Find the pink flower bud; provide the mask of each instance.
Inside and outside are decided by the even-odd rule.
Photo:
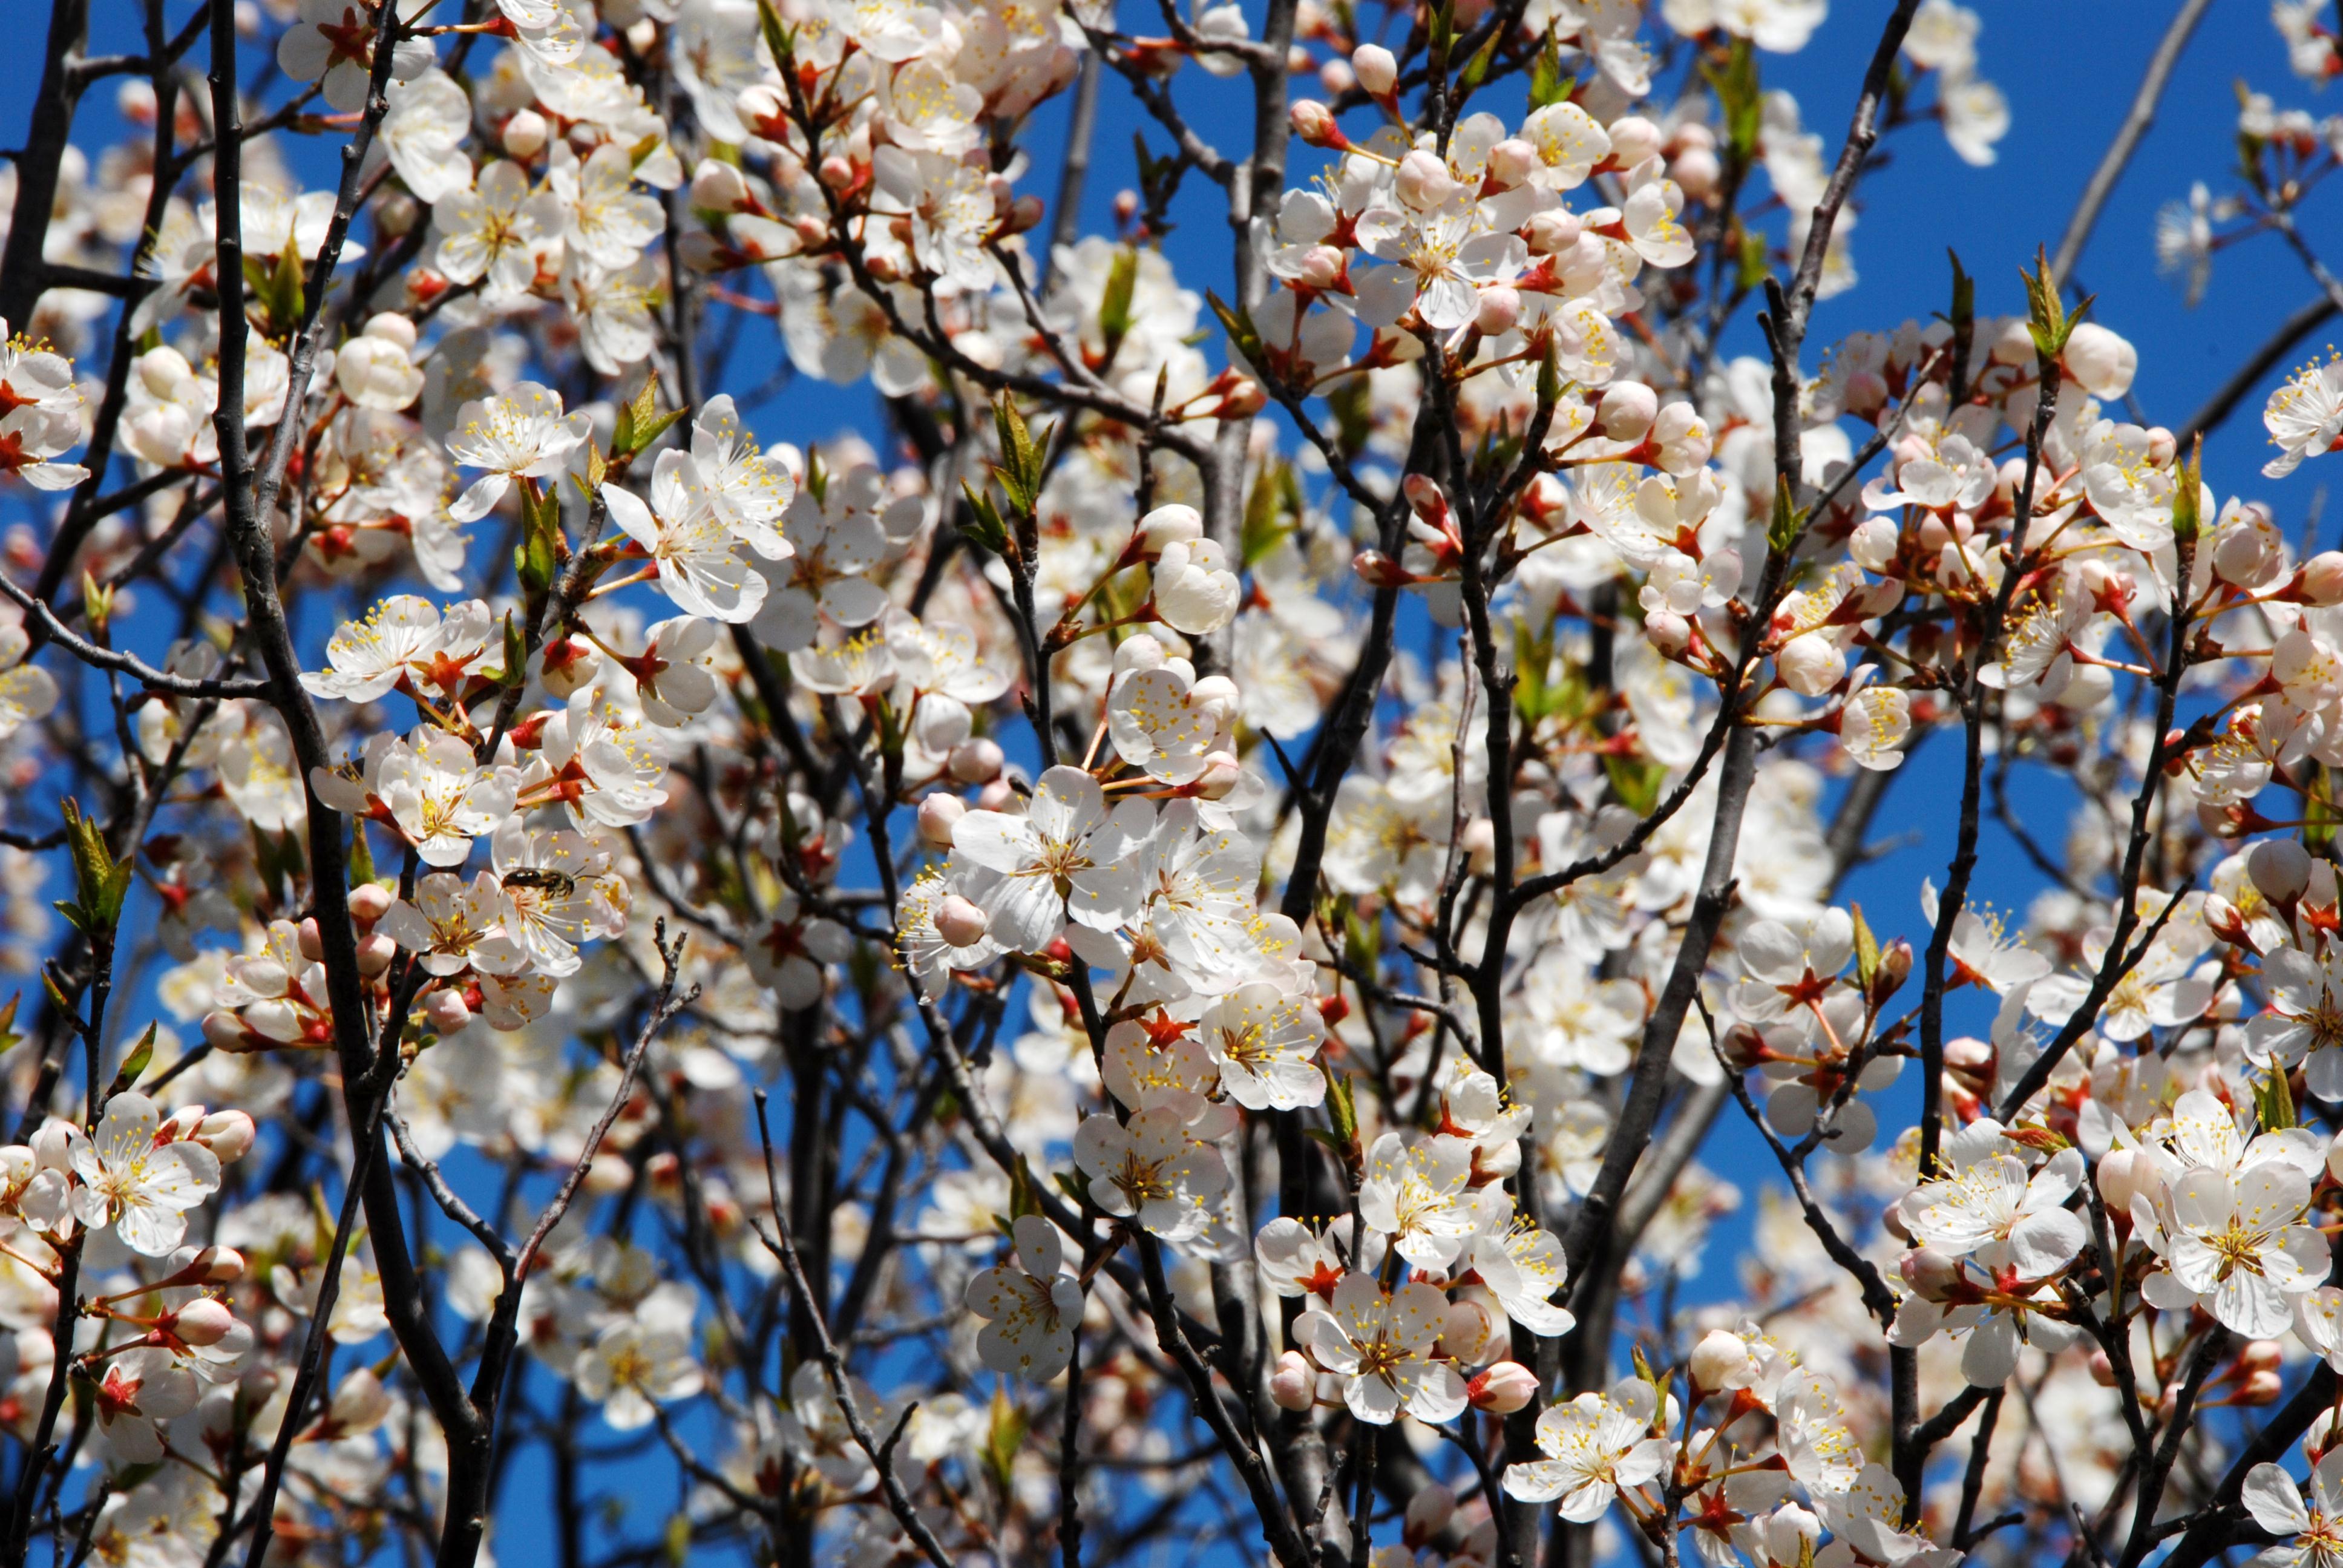
[[[2312,857],[2299,841],[2291,838],[2269,838],[2257,842],[2247,853],[2247,869],[2257,889],[2273,903],[2288,903],[2299,898],[2308,887],[2313,864]]]
[[[1626,116],[1608,126],[1612,159],[1620,168],[1630,168],[1660,153],[1664,139],[1658,126],[1649,119],[1639,116]]]
[[[1943,1065],[1949,1070],[1980,1074],[1994,1066],[1996,1050],[1989,1042],[1971,1037],[1963,1037],[1946,1042]]]
[[[229,1052],[244,1052],[251,1050],[259,1042],[235,1013],[221,1010],[215,1010],[204,1016],[201,1028],[205,1040],[216,1050]]]
[[[1497,143],[1489,152],[1487,161],[1488,173],[1503,187],[1510,188],[1520,186],[1539,167],[1541,162],[1537,149],[1532,143],[1517,136]]]
[[[179,1309],[168,1328],[180,1340],[190,1346],[206,1346],[216,1343],[235,1327],[236,1318],[225,1302],[206,1296],[190,1302]]]
[[[297,928],[297,946],[302,957],[313,962],[323,960],[325,953],[320,930],[315,918],[305,918]]]
[[[232,1163],[250,1149],[257,1135],[253,1117],[241,1110],[225,1110],[204,1117],[192,1134],[193,1140],[209,1149],[223,1164]]]
[[[1227,750],[1207,754],[1204,771],[1195,782],[1196,794],[1209,799],[1222,799],[1234,789],[1242,778],[1242,770],[1235,756]]]
[[[1293,132],[1307,146],[1345,150],[1350,144],[1339,127],[1332,112],[1323,103],[1314,100],[1303,99],[1293,104],[1289,115]]]
[[[833,190],[844,190],[852,186],[856,177],[852,163],[842,156],[833,154],[823,158],[818,168],[817,177],[822,185]]]
[[[504,150],[513,157],[524,160],[532,157],[546,146],[550,128],[542,115],[532,109],[523,108],[506,121],[501,138]]]
[[[1173,503],[1158,507],[1147,513],[1139,522],[1137,531],[1142,550],[1151,556],[1159,554],[1168,545],[1199,539],[1203,534],[1203,519],[1195,508],[1182,504]]]
[[[947,896],[937,908],[933,919],[936,930],[946,942],[955,947],[970,947],[983,939],[989,927],[989,918],[981,908],[960,894]]]
[[[1603,435],[1614,441],[1638,442],[1648,433],[1658,413],[1658,398],[1654,389],[1638,382],[1619,382],[1605,389],[1597,410],[1597,421]]]
[[[2280,1373],[2274,1370],[2258,1370],[2239,1382],[2230,1397],[2230,1402],[2241,1405],[2265,1405],[2276,1402],[2283,1392]]]
[[[1664,654],[1681,653],[1690,644],[1691,626],[1684,617],[1664,609],[1646,613],[1644,630],[1655,649]]]
[[[2329,550],[2316,554],[2304,563],[2301,572],[2301,591],[2307,602],[2318,606],[2330,606],[2343,602],[2343,551]]]
[[[386,311],[374,315],[365,325],[361,335],[394,343],[405,350],[413,350],[417,342],[417,331],[414,322],[405,315],[396,311]]]
[[[1022,810],[1021,805],[1015,790],[1006,778],[996,777],[985,785],[980,792],[976,809],[995,811]]]
[[[352,889],[348,894],[347,906],[352,919],[362,926],[370,927],[387,911],[395,900],[390,890],[374,883],[363,883]]]
[[[1495,842],[1493,822],[1486,817],[1476,817],[1466,825],[1459,841],[1460,847],[1467,856],[1470,868],[1475,875],[1489,875],[1493,869]]]
[[[1312,246],[1303,256],[1299,267],[1301,281],[1312,287],[1323,289],[1332,288],[1340,285],[1344,275],[1345,260],[1343,252],[1337,246],[1321,245]]]
[[[1500,1361],[1468,1381],[1468,1397],[1474,1407],[1498,1414],[1508,1414],[1524,1408],[1536,1393],[1538,1385],[1536,1376],[1524,1367],[1512,1361]]]
[[[2104,1350],[2092,1352],[2088,1363],[2089,1374],[2094,1382],[2101,1386],[2111,1388],[2117,1386],[2117,1378],[2110,1358]]]
[[[1298,1412],[1310,1410],[1313,1402],[1315,1374],[1300,1352],[1289,1350],[1281,1354],[1269,1379],[1271,1397],[1281,1409]]]
[[[462,995],[453,990],[443,990],[433,992],[425,1004],[426,1018],[434,1030],[443,1034],[458,1032],[469,1023],[471,1013]]]
[[[1420,147],[1403,156],[1393,179],[1394,191],[1403,202],[1423,211],[1440,206],[1455,194],[1459,186],[1444,161],[1436,154]]]
[[[1886,518],[1874,517],[1858,525],[1849,538],[1849,552],[1852,558],[1865,570],[1877,574],[1885,574],[1896,560],[1900,541],[1900,529],[1896,522]]]
[[[1422,1549],[1446,1529],[1454,1514],[1457,1505],[1454,1493],[1446,1486],[1435,1483],[1425,1486],[1412,1496],[1405,1511],[1403,1525],[1403,1543],[1412,1548]]]
[[[388,970],[397,954],[397,945],[387,937],[377,933],[371,933],[358,942],[357,954],[360,973],[369,979],[378,977]]]
[[[1360,86],[1373,97],[1383,97],[1391,94],[1395,85],[1397,69],[1395,58],[1390,50],[1380,45],[1362,45],[1353,52],[1350,62]]]
[[[2128,1215],[2133,1197],[2142,1191],[2148,1167],[2147,1158],[2134,1149],[2117,1148],[2101,1157],[2097,1169],[2097,1182],[2103,1200],[2111,1211]]]
[[[2280,1367],[2284,1349],[2278,1342],[2270,1340],[2249,1341],[2239,1352],[2237,1358],[2237,1365],[2250,1372],[2271,1371]]]
[[[1705,200],[1715,193],[1721,182],[1722,173],[1721,162],[1713,149],[1706,147],[1686,148],[1674,159],[1670,168],[1671,176],[1687,197],[1695,200]]]
[[[1903,1278],[1925,1299],[1938,1302],[1948,1300],[1961,1281],[1960,1266],[1956,1259],[1932,1248],[1923,1247],[1906,1252],[1899,1261],[1898,1269]]]
[[[1735,1386],[1736,1380],[1745,1380],[1751,1357],[1745,1342],[1739,1335],[1723,1328],[1710,1331],[1694,1347],[1689,1363],[1694,1384],[1701,1392],[1714,1392]]]
[[[246,1261],[242,1254],[234,1248],[213,1246],[202,1250],[189,1268],[201,1270],[200,1282],[216,1284],[232,1282],[242,1276],[246,1268]]]
[[[1511,330],[1520,319],[1522,302],[1518,291],[1509,286],[1493,285],[1480,290],[1474,319],[1474,327],[1485,336],[1498,336]]]
[[[1027,232],[1039,226],[1045,215],[1045,204],[1039,195],[1026,194],[1016,196],[1009,205],[1001,226],[1001,233],[1004,236]]]
[[[1340,96],[1356,85],[1355,72],[1348,62],[1337,58],[1328,60],[1319,66],[1318,76],[1322,88],[1332,96]]]
[[[1535,254],[1558,255],[1571,251],[1575,247],[1584,232],[1583,221],[1573,212],[1554,210],[1534,215],[1526,226],[1529,247]]]
[[[940,849],[948,849],[952,846],[954,828],[967,810],[966,803],[957,796],[939,792],[928,796],[921,800],[918,812],[919,831],[923,841],[931,847]]]
[[[694,208],[728,214],[739,210],[749,205],[749,192],[744,177],[736,166],[714,157],[702,160],[694,174],[689,189],[689,202]]]
[[[966,784],[986,784],[998,778],[1004,762],[1004,756],[998,743],[984,738],[976,738],[962,742],[953,748],[947,758],[947,770],[956,781]]]

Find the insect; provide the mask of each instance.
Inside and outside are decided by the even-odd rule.
[[[548,868],[524,867],[506,874],[501,880],[508,889],[525,888],[553,893],[557,898],[567,899],[575,892],[576,879],[562,871]]]

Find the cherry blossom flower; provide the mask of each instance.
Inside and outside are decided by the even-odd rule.
[[[2300,1485],[2278,1464],[2265,1462],[2253,1467],[2241,1487],[2240,1499],[2258,1526],[2278,1539],[2252,1560],[2262,1568],[2335,1568],[2343,1562],[2343,1452],[2330,1451],[2312,1468],[2307,1500]]]
[[[1386,1293],[1373,1275],[1351,1271],[1336,1285],[1325,1307],[1312,1307],[1294,1330],[1319,1364],[1341,1380],[1342,1401],[1358,1419],[1379,1425],[1391,1424],[1402,1412],[1435,1424],[1461,1414],[1468,1402],[1463,1381],[1452,1365],[1433,1356],[1448,1311],[1444,1293],[1423,1282],[1407,1282]]]
[[[148,1257],[164,1257],[178,1245],[186,1230],[186,1216],[220,1186],[219,1159],[206,1147],[192,1141],[156,1142],[162,1121],[153,1102],[134,1091],[114,1095],[92,1139],[74,1138],[72,1165],[82,1184],[72,1195],[76,1218],[93,1230],[109,1226],[131,1251]]]
[[[1673,1444],[1648,1432],[1657,1405],[1650,1384],[1632,1380],[1617,1384],[1609,1395],[1590,1392],[1548,1408],[1537,1420],[1536,1441],[1544,1459],[1509,1464],[1501,1477],[1505,1493],[1529,1503],[1561,1499],[1560,1516],[1576,1524],[1592,1523],[1606,1513],[1620,1491],[1643,1486],[1659,1476],[1672,1457]]]
[[[1056,1228],[1040,1215],[1022,1215],[1014,1222],[1014,1261],[986,1270],[970,1280],[965,1297],[969,1310],[988,1322],[977,1337],[978,1355],[986,1366],[1000,1373],[1045,1383],[1064,1371],[1071,1356],[1083,1307],[1081,1285],[1063,1271],[1063,1246]]]
[[[1001,879],[988,888],[993,938],[1018,950],[1036,951],[1054,940],[1066,918],[1096,930],[1112,930],[1138,913],[1142,890],[1132,854],[1153,829],[1153,810],[1145,801],[1124,799],[1110,809],[1097,780],[1078,769],[1059,766],[1043,773],[1023,817],[980,809],[961,817],[953,832],[953,863],[1000,872]]]
[[[499,397],[464,404],[447,443],[449,458],[460,466],[488,469],[448,508],[448,516],[458,524],[475,521],[488,514],[503,497],[515,477],[543,477],[558,473],[590,432],[589,417],[582,411],[563,415],[559,394],[534,382],[521,382]]]

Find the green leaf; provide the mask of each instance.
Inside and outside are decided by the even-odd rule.
[[[973,540],[996,555],[1005,553],[1007,542],[1006,528],[989,495],[974,488],[964,478],[961,482],[962,493],[972,519],[961,524],[962,532]]]
[[[134,873],[129,861],[116,862],[96,821],[82,815],[76,800],[68,797],[64,804],[67,844],[75,869],[76,896],[70,906],[62,902],[57,906],[85,933],[111,932],[119,923],[122,908]]]
[[[2173,523],[2176,540],[2183,546],[2194,545],[2201,531],[2202,479],[2202,433],[2197,436],[2190,456],[2180,463],[2175,477]]]
[[[1574,75],[1564,75],[1562,68],[1558,39],[1554,29],[1550,25],[1545,33],[1539,55],[1533,66],[1529,93],[1530,106],[1533,110],[1568,101],[1578,81]]]
[[[1025,1158],[1021,1155],[1011,1178],[1011,1210],[1009,1218],[1012,1221],[1029,1214],[1038,1214],[1041,1212],[1036,1191],[1032,1172]]]
[[[152,1061],[158,1026],[152,1022],[136,1046],[123,1061],[106,1092],[108,1098],[128,1091],[136,1083]]]
[[[1248,497],[1240,541],[1242,566],[1250,569],[1294,532],[1296,524],[1285,519],[1301,516],[1300,488],[1289,465],[1272,460],[1263,467]]]
[[[1127,245],[1118,249],[1111,264],[1100,309],[1100,324],[1106,361],[1111,365],[1132,324],[1131,310],[1139,257],[1135,248]]]
[[[1795,507],[1787,478],[1777,477],[1777,487],[1767,535],[1769,549],[1775,554],[1786,556],[1795,545],[1804,528],[1805,518]]]
[[[794,57],[795,30],[784,23],[769,0],[757,0],[761,34],[776,65],[785,70],[789,68],[787,63]]]
[[[1459,78],[1461,91],[1467,92],[1476,89],[1484,81],[1493,63],[1497,45],[1501,38],[1501,30],[1493,27],[1487,39],[1466,65]]]
[[[2277,1131],[2293,1128],[2299,1123],[2291,1094],[2288,1071],[2281,1066],[2275,1067],[2255,1085],[2255,1101],[2258,1120],[2264,1131]]]
[[[1763,101],[1754,48],[1746,38],[1735,38],[1724,65],[1704,64],[1701,72],[1717,98],[1725,132],[1725,151],[1727,160],[1745,167],[1753,156],[1762,130]]]
[[[1864,990],[1867,993],[1879,970],[1881,952],[1878,942],[1868,926],[1859,904],[1850,906],[1855,947],[1855,958],[1858,980]]]
[[[352,819],[351,839],[347,859],[348,884],[353,888],[376,881],[377,874],[363,819]]]
[[[25,1036],[13,1028],[21,999],[21,992],[11,996],[5,1005],[0,1005],[0,1054],[4,1054],[21,1042]]]
[[[1612,787],[1622,804],[1639,816],[1648,815],[1656,806],[1666,775],[1666,769],[1658,763],[1625,757],[1614,753],[1604,756],[1604,764]]]
[[[1034,514],[1045,477],[1046,442],[1038,443],[1012,398],[1005,391],[995,399],[993,409],[996,435],[1001,455],[994,470],[1006,496],[1020,515],[1030,518]]]
[[[1207,299],[1236,350],[1248,361],[1257,366],[1262,362],[1262,340],[1250,315],[1241,307],[1232,308],[1208,289]]]
[[[1021,1410],[1008,1399],[1004,1391],[997,1388],[991,1407],[990,1429],[981,1453],[987,1471],[1005,1496],[1012,1488],[1016,1458],[1024,1446],[1029,1422]]]
[[[2064,304],[2060,289],[2049,268],[2046,250],[2037,247],[2037,266],[2032,273],[2020,271],[2029,303],[2028,332],[2040,356],[2054,358],[2063,352],[2073,330],[2092,305],[2092,297],[2087,297],[2069,312]]]

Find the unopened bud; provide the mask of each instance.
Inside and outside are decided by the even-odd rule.
[[[936,910],[932,920],[938,934],[950,945],[959,948],[972,946],[983,939],[989,927],[989,918],[981,908],[960,894],[947,895]]]
[[[1004,762],[1004,755],[1000,746],[990,739],[980,737],[960,742],[952,749],[947,759],[947,770],[956,781],[965,784],[985,784],[998,779]]]
[[[2111,1388],[2117,1386],[2117,1377],[2110,1358],[2103,1349],[2092,1352],[2088,1362],[2088,1372],[2093,1381],[2101,1386]]]
[[[2301,573],[2301,592],[2307,602],[2316,606],[2331,606],[2343,602],[2343,551],[2329,550],[2314,555],[2304,564]]]
[[[1494,822],[1485,817],[1477,817],[1466,825],[1459,841],[1460,847],[1467,856],[1469,868],[1474,875],[1489,875],[1493,870],[1495,844]]]
[[[357,949],[358,968],[362,975],[370,979],[378,977],[388,970],[397,954],[397,946],[388,937],[378,933],[370,933],[359,941]]]
[[[2282,1378],[2276,1370],[2258,1370],[2239,1382],[2230,1397],[2230,1403],[2241,1405],[2268,1405],[2277,1402],[2282,1393]]]
[[[1383,97],[1391,94],[1396,83],[1397,66],[1395,57],[1388,48],[1371,44],[1359,46],[1351,55],[1350,63],[1360,86],[1373,97]]]
[[[1566,211],[1550,210],[1534,216],[1526,226],[1529,247],[1535,254],[1556,255],[1571,251],[1575,247],[1584,232],[1583,221],[1575,214]]]
[[[347,908],[353,920],[361,925],[369,927],[387,912],[395,900],[390,890],[376,883],[361,883],[350,890],[347,899]]]
[[[1905,1281],[1924,1299],[1937,1302],[1948,1300],[1962,1279],[1958,1260],[1930,1247],[1920,1247],[1906,1252],[1899,1261],[1898,1269]]]
[[[1485,336],[1495,337],[1512,330],[1521,317],[1522,301],[1517,290],[1506,285],[1493,285],[1481,290],[1474,317],[1474,327]]]
[[[2258,841],[2247,852],[2247,869],[2251,880],[2265,898],[2275,903],[2288,903],[2300,897],[2308,887],[2313,862],[2310,854],[2299,841],[2291,838],[2271,838]]]
[[[1313,1402],[1314,1375],[1308,1362],[1299,1352],[1289,1350],[1280,1355],[1268,1381],[1272,1400],[1282,1409],[1299,1412],[1310,1410]]]
[[[190,1346],[208,1346],[218,1342],[235,1327],[236,1320],[230,1309],[224,1302],[206,1296],[189,1302],[179,1310],[168,1327],[176,1337]]]
[[[252,1116],[240,1110],[226,1110],[210,1113],[203,1118],[192,1134],[192,1140],[209,1149],[222,1164],[233,1163],[250,1149],[256,1137],[256,1129]]]
[[[702,160],[694,174],[689,189],[689,203],[694,208],[722,213],[737,212],[748,204],[749,194],[744,176],[736,166],[714,157]]]
[[[315,918],[306,918],[299,923],[297,932],[297,945],[303,958],[314,962],[321,961],[325,955],[322,934]]]
[[[1318,79],[1322,89],[1331,96],[1340,96],[1356,85],[1355,73],[1348,62],[1337,57],[1326,61],[1318,67]]]
[[[1405,1545],[1419,1550],[1429,1544],[1449,1525],[1457,1507],[1454,1493],[1444,1485],[1433,1482],[1415,1492],[1409,1501],[1404,1514],[1403,1541]]]
[[[1315,100],[1303,99],[1293,104],[1290,112],[1291,124],[1295,136],[1308,146],[1342,150],[1350,145],[1326,105]]]
[[[919,831],[923,841],[937,849],[949,849],[953,844],[953,830],[967,810],[966,803],[957,796],[940,792],[929,795],[921,800],[918,812]]]
[[[507,121],[502,133],[502,144],[505,151],[514,158],[526,159],[532,157],[546,146],[549,132],[548,122],[536,110],[524,108],[514,115]]]
[[[1473,1406],[1499,1415],[1508,1414],[1524,1408],[1537,1392],[1537,1377],[1518,1362],[1501,1360],[1473,1378],[1467,1384],[1469,1398]]]
[[[1487,159],[1488,175],[1500,186],[1508,188],[1519,186],[1542,165],[1535,145],[1518,136],[1500,142],[1491,148]]]
[[[1195,792],[1203,799],[1218,800],[1224,798],[1234,789],[1242,778],[1242,767],[1234,754],[1227,751],[1216,751],[1206,755],[1204,771],[1195,781]]]
[[[1639,442],[1649,431],[1658,413],[1658,398],[1654,389],[1641,383],[1629,381],[1614,384],[1604,391],[1597,411],[1597,421],[1603,435],[1614,441]]]
[[[2283,1357],[2283,1347],[2278,1342],[2271,1340],[2249,1341],[2238,1352],[2236,1362],[2239,1367],[2250,1372],[2272,1371],[2280,1367]]]
[[[1944,1064],[1946,1070],[1973,1075],[1986,1072],[1993,1067],[1996,1055],[1995,1047],[1987,1041],[1971,1037],[1960,1037],[1946,1042],[1944,1050]]]
[[[1141,518],[1137,531],[1142,550],[1150,555],[1159,554],[1167,545],[1192,541],[1201,538],[1203,532],[1203,519],[1195,508],[1182,504],[1173,503],[1156,508]]]
[[[2097,1165],[2097,1182],[2103,1200],[2111,1211],[2127,1216],[2129,1212],[2133,1197],[2140,1191],[2147,1163],[2147,1158],[2135,1149],[2117,1148],[2101,1156]]]
[[[1443,159],[1434,153],[1419,147],[1403,156],[1393,176],[1393,189],[1403,201],[1423,211],[1443,205],[1460,188]]]
[[[833,190],[843,190],[854,184],[855,173],[851,162],[844,156],[833,154],[822,159],[818,169],[818,178],[822,185]]]
[[[417,331],[414,322],[407,316],[396,311],[379,312],[369,318],[363,328],[362,336],[393,343],[403,349],[412,351],[417,342]]]
[[[214,1010],[204,1016],[201,1027],[205,1040],[216,1050],[229,1052],[244,1052],[260,1043],[236,1013],[224,1010]]]
[[[1745,1378],[1750,1358],[1747,1345],[1741,1336],[1728,1330],[1717,1329],[1710,1331],[1694,1347],[1689,1363],[1694,1384],[1701,1392],[1714,1392],[1735,1386],[1735,1380]]]
[[[463,996],[455,990],[441,990],[432,993],[425,1004],[426,1018],[433,1029],[442,1034],[450,1034],[459,1031],[468,1024],[471,1014]]]
[[[1665,139],[1655,123],[1641,116],[1626,116],[1608,126],[1612,159],[1620,168],[1630,168],[1659,154]]]
[[[1647,612],[1644,621],[1644,633],[1656,650],[1664,654],[1679,653],[1688,647],[1691,634],[1690,624],[1685,617],[1664,609]]]

